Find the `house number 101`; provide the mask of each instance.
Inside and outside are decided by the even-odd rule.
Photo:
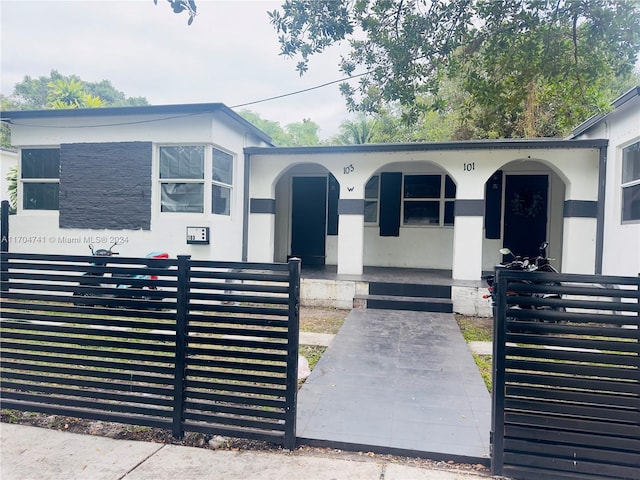
[[[466,171],[470,171],[475,170],[475,162],[470,162],[472,163],[464,163],[463,166],[463,170]]]

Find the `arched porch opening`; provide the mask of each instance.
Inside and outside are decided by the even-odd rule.
[[[302,258],[303,265],[337,265],[337,246],[339,183],[326,167],[316,163],[301,163],[284,170],[275,183],[274,261],[283,262],[293,255]]]
[[[435,269],[451,271],[453,262],[454,208],[456,196],[456,183],[446,170],[436,163],[425,161],[389,163],[379,168],[365,183],[364,248],[364,266]]]
[[[544,161],[535,159],[514,160],[505,164],[493,173],[485,183],[485,212],[482,250],[483,254],[482,267],[483,271],[490,271],[503,260],[499,250],[504,247],[509,248],[514,254],[525,257],[537,256],[540,244],[544,241],[549,241],[547,256],[552,259],[552,263],[559,271],[562,264],[562,252],[564,228],[564,219],[563,212],[567,186],[566,177]]]

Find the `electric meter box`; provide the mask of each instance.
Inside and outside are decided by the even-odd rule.
[[[187,227],[186,232],[187,244],[209,244],[210,240],[209,231],[210,233],[209,227]]]

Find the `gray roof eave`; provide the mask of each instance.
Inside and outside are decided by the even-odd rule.
[[[636,86],[623,94],[612,102],[611,105],[614,109],[613,111],[607,113],[594,115],[575,128],[571,133],[569,137],[571,139],[575,138],[583,134],[590,129],[598,124],[607,117],[628,102],[637,97],[640,97],[640,86]]]
[[[208,113],[222,113],[244,130],[249,132],[269,145],[273,144],[271,137],[246,120],[222,103],[203,103],[197,104],[155,105],[72,109],[0,111],[0,121],[11,124],[14,120],[30,120],[64,118],[81,117],[87,117],[98,118],[110,116],[159,115],[194,115]]]
[[[573,140],[553,139],[539,139],[521,140],[511,139],[507,140],[485,140],[463,141],[419,143],[397,143],[325,146],[293,147],[248,147],[244,149],[245,153],[250,155],[255,154],[271,155],[286,154],[308,155],[334,153],[362,153],[385,152],[434,151],[469,150],[516,149],[566,149],[570,148],[593,149],[602,148],[608,146],[608,140],[604,139]]]

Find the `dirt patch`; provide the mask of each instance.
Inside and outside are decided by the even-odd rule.
[[[308,332],[332,334],[336,334],[342,325],[350,310],[318,307],[300,307],[300,330],[304,332]]]

